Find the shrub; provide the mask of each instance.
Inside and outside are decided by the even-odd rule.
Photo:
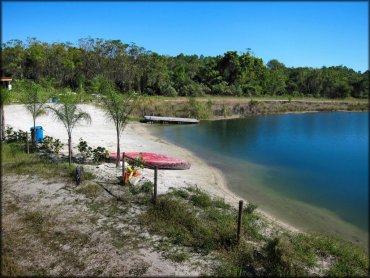
[[[22,130],[14,131],[14,129],[12,127],[8,126],[7,127],[5,131],[5,142],[8,143],[22,143],[26,141],[26,132]]]
[[[109,153],[107,149],[103,147],[99,146],[97,148],[93,149],[92,147],[88,146],[87,142],[80,138],[79,141],[80,141],[77,147],[79,151],[83,156],[85,160],[91,159],[95,163],[103,161],[107,161],[109,158]]]
[[[109,159],[109,154],[108,150],[103,147],[98,146],[98,147],[92,150],[93,162],[98,162],[105,161]]]
[[[91,157],[92,153],[92,147],[88,146],[87,142],[80,138],[79,141],[79,143],[77,147],[79,151],[84,157],[85,159],[89,159]]]
[[[52,153],[59,154],[61,149],[63,146],[63,145],[59,139],[54,139],[53,137],[49,136],[45,136],[43,141],[38,148],[47,152]]]

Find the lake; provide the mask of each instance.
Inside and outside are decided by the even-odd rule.
[[[257,204],[259,208],[280,219],[301,229],[319,231],[337,236],[367,246],[368,236],[368,193],[369,175],[368,142],[369,138],[368,129],[369,112],[322,112],[314,113],[257,116],[243,119],[212,121],[203,121],[197,125],[184,125],[156,126],[155,131],[156,135],[192,151],[212,165],[223,171],[231,190],[247,200]]]

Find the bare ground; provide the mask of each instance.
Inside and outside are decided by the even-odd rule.
[[[51,275],[62,276],[66,275],[91,276],[99,275],[106,276],[159,276],[163,275],[178,276],[195,276],[208,272],[210,267],[214,262],[212,255],[205,257],[195,253],[163,244],[163,239],[158,236],[151,236],[144,227],[139,224],[137,217],[143,209],[142,205],[126,198],[124,189],[116,184],[103,183],[99,185],[87,181],[78,188],[74,184],[63,182],[42,180],[26,176],[3,176],[3,255],[10,258],[16,259],[13,268],[13,274],[24,275]],[[185,262],[177,263],[167,257],[172,253],[179,253],[184,251],[191,256]],[[89,190],[89,186],[93,188],[95,184],[95,190]]]

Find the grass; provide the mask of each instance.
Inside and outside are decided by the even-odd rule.
[[[176,252],[171,252],[166,254],[165,257],[166,258],[172,261],[177,263],[181,263],[186,261],[189,260],[190,257],[188,253],[179,251],[174,251]]]
[[[354,244],[319,234],[294,234],[284,233],[272,238],[268,238],[262,234],[257,221],[264,222],[255,212],[257,205],[251,204],[243,210],[242,219],[242,232],[240,244],[236,243],[236,227],[237,211],[224,203],[222,199],[212,198],[204,192],[196,188],[190,188],[174,190],[170,193],[159,197],[156,206],[150,205],[147,211],[140,216],[140,222],[149,227],[150,231],[165,236],[173,244],[192,248],[196,252],[204,254],[215,252],[222,263],[215,270],[213,275],[220,276],[307,276],[311,274],[310,270],[317,266],[319,259],[326,260],[330,255],[336,259],[324,275],[337,276],[366,276],[368,272],[368,257],[362,249]],[[171,253],[166,255],[172,260],[180,262],[185,259],[181,254]],[[251,246],[250,242],[255,242]]]
[[[260,114],[278,114],[290,112],[319,111],[368,111],[369,108],[367,99],[356,99],[352,98],[340,99],[317,98],[282,96],[277,96],[244,97],[210,96],[190,98],[184,97],[145,96],[141,108],[134,112],[136,119],[142,117],[142,114],[153,114],[159,116],[192,117],[203,120],[222,118],[232,118]]]
[[[309,270],[317,266],[317,261],[332,258],[332,262],[324,275],[333,276],[367,276],[369,267],[368,256],[362,249],[354,244],[319,234],[293,234],[283,233],[273,238],[269,238],[262,233],[260,226],[265,222],[255,211],[257,205],[249,204],[242,212],[242,230],[240,244],[236,243],[236,229],[237,211],[220,198],[213,198],[206,193],[194,187],[174,190],[168,194],[158,196],[157,205],[151,203],[152,184],[148,183],[139,187],[131,186],[125,189],[124,199],[105,202],[97,198],[103,190],[99,185],[89,182],[76,187],[75,192],[84,195],[89,199],[86,203],[87,207],[96,214],[91,221],[97,223],[97,215],[101,215],[113,220],[127,213],[131,204],[141,205],[144,211],[139,217],[140,224],[148,228],[151,233],[162,235],[171,244],[171,248],[165,252],[165,257],[179,264],[190,259],[190,255],[184,251],[180,251],[172,246],[188,247],[192,251],[204,254],[214,253],[221,263],[215,270],[214,276],[310,276]],[[54,230],[56,216],[40,210],[19,210],[16,203],[7,204],[7,208],[17,212],[28,233],[36,237],[48,248],[60,254],[63,266],[70,265],[74,270],[84,269],[85,265],[72,251],[63,250],[61,246],[67,244],[80,248],[88,244],[90,240],[89,235],[72,229],[67,225],[65,230]],[[63,164],[54,164],[43,160],[35,154],[25,154],[20,145],[2,144],[4,173],[35,174],[45,177],[56,176],[70,179],[73,169]],[[2,258],[2,275],[24,275],[24,269],[19,263],[20,248],[15,234],[13,240],[7,235]],[[118,249],[127,245],[128,241],[138,242],[111,227],[110,232],[114,240],[114,244]],[[44,269],[33,269],[33,273],[44,274]],[[137,268],[137,273],[145,272],[146,267]]]
[[[98,184],[92,183],[86,183],[88,184],[80,185],[80,186],[76,188],[75,192],[81,194],[85,195],[88,198],[95,199],[100,194],[104,191],[103,190]]]
[[[70,181],[74,180],[74,175],[76,167],[74,164],[70,165],[67,163],[54,163],[47,160],[41,157],[36,153],[27,154],[24,149],[24,145],[17,143],[12,143],[8,144],[2,144],[2,159],[3,173],[6,174],[31,175],[36,175],[43,178],[50,179],[58,179],[62,178]],[[90,180],[94,178],[94,175],[92,173],[85,171],[85,180]]]
[[[213,250],[223,248],[227,248],[236,243],[235,222],[235,215],[230,214],[228,211],[220,209],[220,199],[213,203],[212,199],[204,192],[196,190],[189,200],[183,200],[186,191],[181,190],[176,193],[158,197],[157,206],[151,205],[146,213],[140,217],[143,224],[148,225],[152,231],[158,232],[168,237],[174,243],[193,248],[196,251],[201,252],[206,254]],[[198,207],[198,210],[193,209]]]

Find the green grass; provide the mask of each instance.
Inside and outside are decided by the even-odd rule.
[[[31,175],[36,175],[48,179],[58,179],[63,178],[70,181],[74,180],[74,174],[76,167],[73,163],[70,167],[68,163],[54,163],[47,160],[41,157],[36,153],[26,154],[23,144],[11,143],[9,144],[2,144],[2,159],[3,173],[6,174]],[[94,178],[93,174],[85,170],[85,179],[90,180]]]
[[[326,275],[331,276],[342,276],[363,277],[368,275],[369,271],[369,258],[362,248],[349,242],[329,236],[316,233],[311,233],[313,234],[296,236],[293,240],[293,244],[301,250],[303,249],[320,254],[323,258],[331,255],[335,257],[334,263],[330,268]]]
[[[199,191],[190,198],[193,204],[198,207],[205,208],[210,207],[212,204],[211,197],[210,199],[209,195],[204,192]]]
[[[140,222],[149,227],[150,231],[167,237],[172,244],[189,247],[196,252],[207,254],[212,251],[216,253],[221,263],[214,271],[213,275],[220,276],[306,276],[310,274],[309,270],[315,268],[320,259],[326,260],[329,255],[336,258],[325,275],[342,276],[363,276],[367,274],[368,268],[368,257],[362,249],[351,243],[318,234],[294,234],[285,233],[272,238],[262,235],[257,221],[267,224],[255,212],[256,205],[252,204],[243,211],[242,218],[242,231],[240,243],[236,243],[236,229],[237,211],[224,203],[222,199],[212,198],[204,192],[189,186],[186,190],[180,189],[174,190],[170,193],[159,197],[156,206],[150,204],[147,211],[140,216]],[[174,261],[182,261],[182,255],[168,254]],[[256,245],[250,245],[250,240]]]

